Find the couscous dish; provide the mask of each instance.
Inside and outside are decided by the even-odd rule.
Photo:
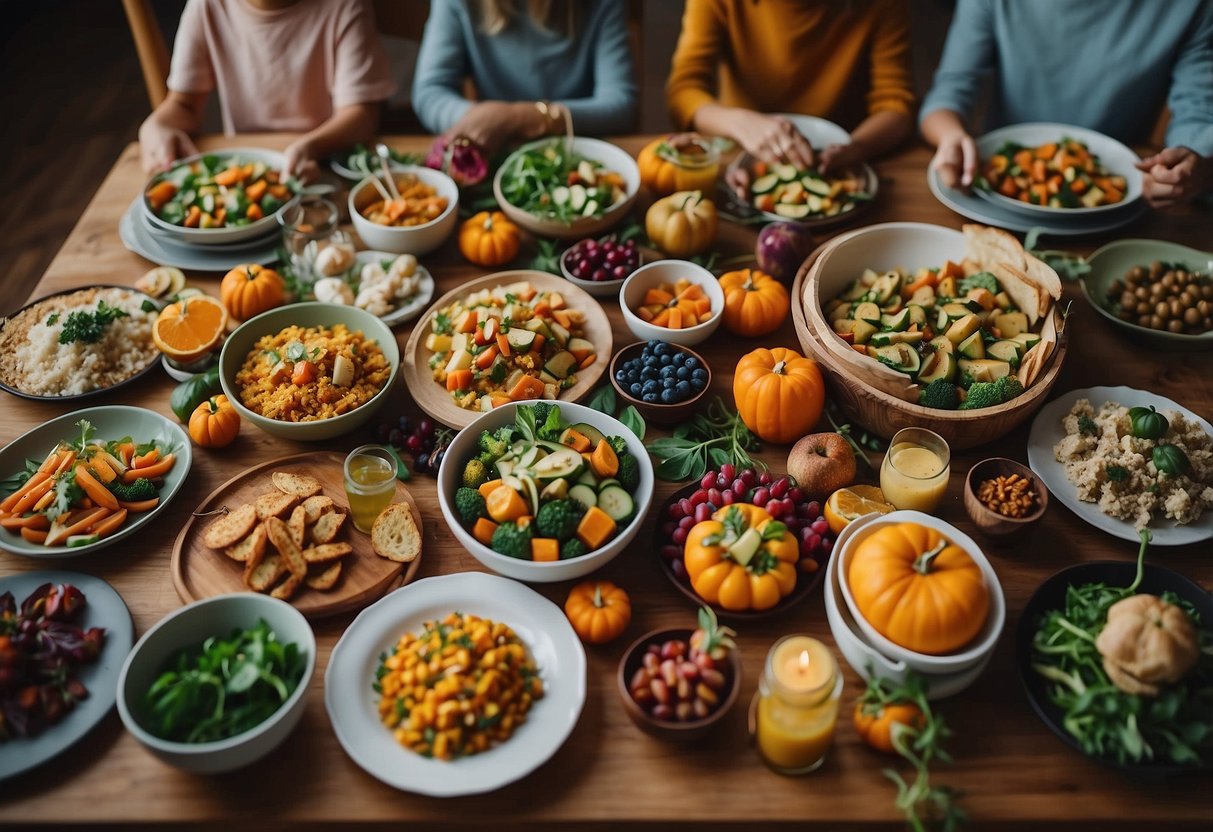
[[[379,346],[359,331],[352,332],[342,323],[331,328],[290,326],[273,335],[264,336],[253,347],[235,378],[241,403],[254,412],[271,419],[294,422],[318,421],[347,413],[367,403],[381,391],[391,374],[391,366]]]
[[[1204,511],[1213,507],[1213,439],[1195,422],[1174,411],[1158,412],[1107,401],[1096,411],[1084,397],[1076,402],[1062,421],[1067,435],[1054,447],[1055,460],[1063,464],[1067,479],[1076,486],[1080,501],[1096,503],[1106,515],[1133,522],[1138,529],[1145,528],[1156,514],[1184,525],[1196,521]]]

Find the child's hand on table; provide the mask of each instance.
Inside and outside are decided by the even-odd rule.
[[[284,152],[285,162],[283,173],[286,177],[293,177],[305,184],[311,183],[319,177],[320,171],[311,143],[308,139],[302,138],[289,145]]]
[[[1213,159],[1205,157],[1186,147],[1167,148],[1137,163],[1136,167],[1145,173],[1143,184],[1143,195],[1152,207],[1164,207],[1190,201],[1213,187]]]
[[[197,149],[189,135],[184,130],[161,123],[153,119],[147,119],[140,128],[139,137],[142,167],[149,174],[168,170],[175,160],[197,153]]]

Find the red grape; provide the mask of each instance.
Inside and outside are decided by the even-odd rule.
[[[707,472],[702,478],[700,482],[701,489],[709,489],[715,486],[716,480],[716,474],[713,472]]]
[[[694,505],[689,498],[682,498],[679,502],[680,508],[684,515],[692,515],[694,511]]]
[[[794,486],[789,489],[787,496],[794,504],[799,505],[804,501],[804,494],[802,489],[797,486]]]
[[[782,477],[772,483],[770,490],[771,495],[777,499],[781,499],[787,494],[789,487],[789,483],[786,477]]]
[[[772,483],[773,477],[769,471],[764,471],[758,475],[758,481],[760,485],[768,486]]]
[[[708,492],[702,489],[699,489],[694,492],[689,499],[692,505],[696,507],[704,503],[708,502]]]
[[[823,555],[828,554],[831,550],[834,543],[833,539],[826,537],[822,537],[820,548]]]
[[[712,508],[706,503],[700,503],[696,508],[694,518],[697,522],[703,522],[710,519],[713,512]]]
[[[678,523],[678,528],[685,530],[689,530],[695,523],[694,516],[684,516]]]
[[[819,517],[812,523],[811,529],[820,535],[825,535],[829,530],[829,525],[824,517]]]
[[[715,487],[708,490],[708,502],[718,506],[723,503],[721,490]]]
[[[735,497],[734,493],[730,490],[725,490],[721,495],[723,505],[732,505],[735,501]]]
[[[750,498],[752,504],[759,507],[765,507],[770,498],[770,492],[768,488],[762,487],[758,487],[753,493]]]
[[[731,463],[726,463],[720,467],[720,474],[730,481],[735,478],[736,474],[735,466]]]
[[[681,526],[675,529],[671,537],[672,540],[675,545],[682,546],[685,544],[688,534],[688,529]]]
[[[668,544],[661,547],[660,552],[663,557],[672,560],[676,560],[681,558],[683,554],[683,549],[679,546],[671,544]]]

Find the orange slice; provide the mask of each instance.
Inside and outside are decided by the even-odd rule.
[[[837,534],[852,521],[870,513],[886,514],[895,510],[895,506],[887,502],[880,488],[872,485],[854,485],[834,491],[825,503],[824,514],[832,531]]]
[[[205,295],[197,295],[166,305],[153,324],[152,333],[154,343],[161,352],[178,363],[190,363],[203,357],[220,343],[226,330],[228,315],[226,309],[218,299]]]

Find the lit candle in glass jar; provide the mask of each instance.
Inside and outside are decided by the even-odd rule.
[[[822,642],[807,636],[788,636],[777,642],[769,652],[760,682],[756,732],[759,749],[766,762],[777,771],[788,774],[808,773],[820,766],[832,744],[842,686],[842,678],[834,657]]]

